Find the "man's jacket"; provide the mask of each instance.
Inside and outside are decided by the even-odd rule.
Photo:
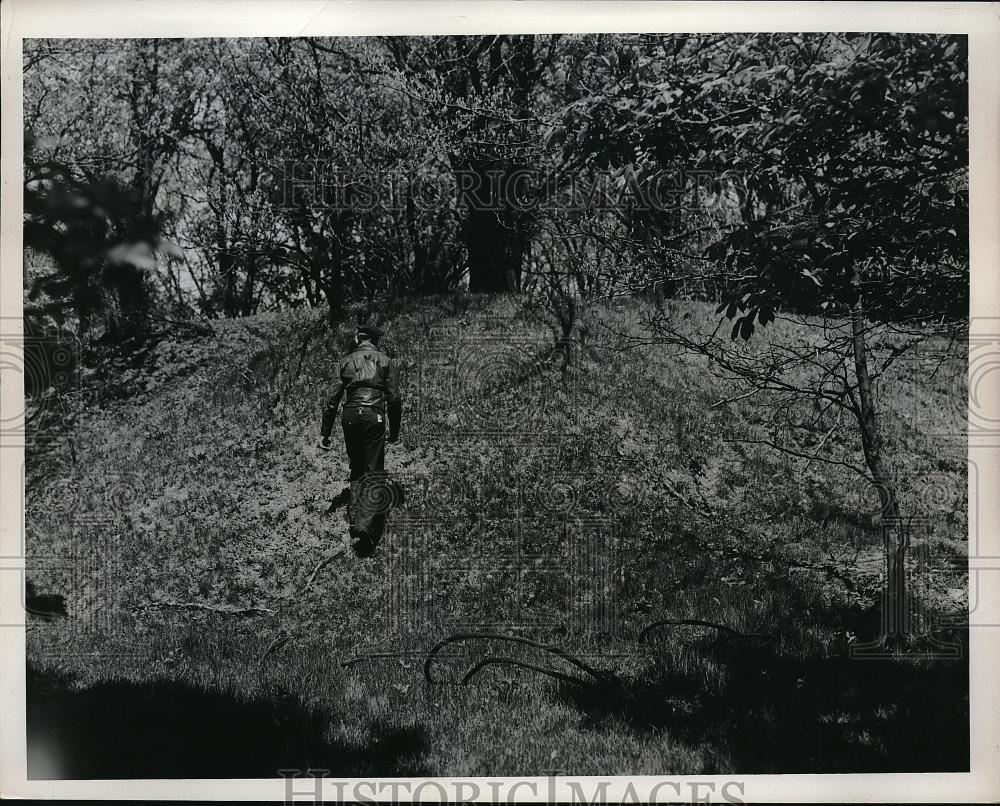
[[[369,341],[362,341],[356,349],[338,361],[338,378],[323,412],[321,435],[324,439],[330,436],[336,417],[337,410],[343,396],[345,408],[364,406],[372,408],[380,413],[388,413],[390,439],[396,439],[400,430],[401,410],[401,398],[398,386],[398,375],[394,362]]]

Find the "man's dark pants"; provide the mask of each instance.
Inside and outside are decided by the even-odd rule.
[[[353,531],[365,531],[373,542],[377,542],[381,537],[390,496],[387,486],[388,479],[384,469],[385,445],[385,414],[370,406],[353,406],[344,408],[342,419],[345,443],[350,465],[351,508],[354,515]]]

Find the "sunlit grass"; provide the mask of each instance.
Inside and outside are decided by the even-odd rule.
[[[38,586],[67,584],[39,558],[66,555],[79,540],[102,539],[115,566],[96,565],[66,592],[71,620],[30,624],[28,655],[38,667],[72,672],[85,685],[98,680],[178,680],[243,698],[288,696],[327,715],[330,741],[359,747],[386,728],[423,730],[420,767],[438,775],[656,773],[894,769],[937,762],[920,735],[962,731],[965,694],[963,662],[845,662],[848,644],[871,636],[882,555],[872,496],[844,467],[792,458],[756,445],[724,441],[734,428],[768,429],[762,414],[740,403],[712,406],[732,393],[696,359],[647,346],[618,352],[617,333],[638,337],[653,306],[633,301],[603,304],[584,315],[577,361],[565,374],[546,360],[547,327],[517,300],[459,296],[419,301],[387,323],[387,346],[401,365],[405,398],[403,442],[390,448],[386,464],[407,489],[407,505],[393,516],[378,555],[363,564],[346,552],[305,584],[315,566],[347,540],[346,524],[325,510],[346,479],[345,459],[316,451],[320,406],[350,328],[331,333],[319,314],[308,312],[216,323],[217,337],[166,350],[145,391],[92,410],[75,435],[75,462],[59,448],[29,466],[27,529]],[[933,552],[962,556],[965,531],[965,466],[933,435],[947,432],[956,383],[902,373],[881,397],[904,507],[929,525],[919,540]],[[466,687],[457,682],[476,659],[494,652],[567,670],[558,659],[480,644],[441,666],[454,682],[431,688],[423,681],[423,654],[443,636],[471,622],[557,644],[616,676],[612,689],[590,691],[509,666],[485,669]],[[926,609],[962,623],[965,582],[956,562],[925,585]],[[471,344],[499,363],[467,376],[491,384],[488,395],[456,386],[452,355]],[[726,639],[711,627],[663,627],[639,642],[641,628],[660,618],[706,620],[767,639]],[[485,424],[538,433],[530,440],[429,436],[427,429],[471,430]],[[670,311],[693,330],[715,328],[711,306],[674,301]],[[489,345],[505,339],[524,353],[525,371]],[[242,615],[171,608],[183,602],[258,612]],[[779,320],[769,338],[807,338],[807,333]],[[939,757],[944,768],[962,763],[960,743]],[[758,746],[768,730],[781,736],[768,756]],[[931,693],[944,700],[937,709],[920,707]],[[291,639],[264,656],[282,629]],[[588,534],[590,555],[569,541]],[[117,628],[90,626],[104,613]],[[892,679],[907,683],[897,698]],[[613,618],[599,620],[606,602]]]

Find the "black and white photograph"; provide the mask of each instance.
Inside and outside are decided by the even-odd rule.
[[[536,33],[496,16],[483,32],[287,33],[217,36],[188,21],[185,33],[22,36],[4,116],[3,531],[4,641],[20,653],[21,772],[26,783],[264,779],[284,800],[345,799],[344,781],[364,782],[368,800],[493,800],[751,802],[753,776],[971,773],[996,763],[996,745],[976,749],[971,723],[996,716],[973,691],[970,659],[988,638],[997,561],[989,486],[1000,442],[1000,320],[993,264],[969,273],[975,238],[997,241],[995,210],[970,228],[970,67],[975,31],[925,28],[869,30],[841,12],[838,30],[725,30],[724,14],[688,31],[623,30],[610,4],[607,31],[574,32],[570,11]]]

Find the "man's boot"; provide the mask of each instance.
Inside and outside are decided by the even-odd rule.
[[[366,529],[360,528],[352,525],[350,528],[350,533],[352,540],[352,549],[358,558],[366,558],[371,556],[375,552],[376,545]]]

